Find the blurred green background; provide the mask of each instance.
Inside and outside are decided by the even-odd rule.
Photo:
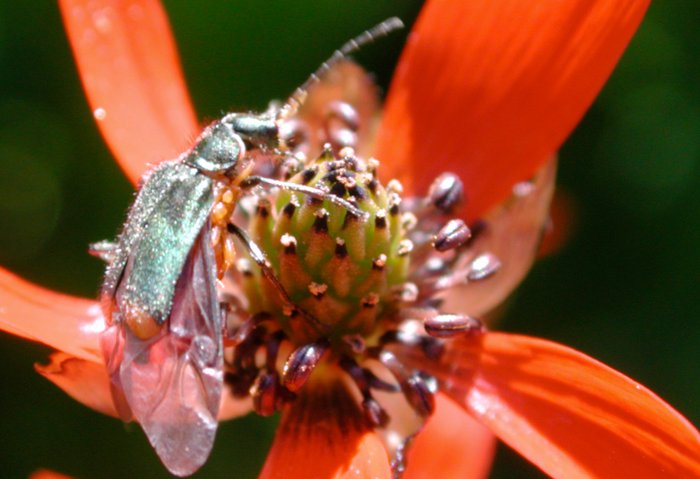
[[[560,185],[574,206],[572,237],[560,252],[539,262],[515,296],[502,327],[549,338],[577,347],[647,385],[700,425],[700,315],[699,298],[700,244],[700,98],[700,39],[692,14],[696,0],[668,0],[654,3],[645,22],[601,96],[561,152]],[[0,264],[31,280],[66,293],[95,297],[103,266],[85,253],[88,243],[115,235],[133,193],[100,139],[83,96],[54,1],[14,2],[0,1]],[[285,98],[332,50],[357,33],[393,14],[412,22],[421,3],[416,1],[359,0],[355,1],[255,2],[200,0],[196,2],[165,1],[176,34],[190,90],[201,118],[214,118],[229,110],[263,109],[271,98]],[[73,401],[33,371],[32,363],[46,359],[49,349],[2,334],[0,338],[0,477],[23,478],[40,466],[83,478],[168,477],[138,428],[97,414]],[[195,478],[256,477],[272,438],[275,422],[252,417],[222,424],[210,461]],[[386,86],[405,35],[400,34],[364,50],[357,58]],[[505,448],[500,448],[492,478],[542,477],[540,473]]]

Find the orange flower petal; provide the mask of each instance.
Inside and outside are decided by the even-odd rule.
[[[508,196],[512,185],[529,177],[556,151],[587,109],[609,75],[640,22],[649,4],[649,0],[543,0],[536,2],[517,0],[430,0],[423,9],[406,46],[392,83],[378,140],[377,157],[385,161],[384,173],[400,179],[406,187],[423,191],[440,172],[451,171],[460,174],[465,183],[467,198],[466,217],[474,219]]]
[[[700,477],[700,434],[688,421],[651,391],[609,367],[575,350],[549,341],[509,334],[491,333],[460,341],[444,355],[443,363],[447,368],[447,393],[461,404],[500,438],[551,476],[571,478],[611,477],[657,478],[662,477]]]
[[[50,357],[50,363],[46,365],[35,364],[36,371],[56,385],[74,399],[83,404],[101,413],[115,417],[119,417],[111,395],[109,378],[105,366],[101,364],[77,358],[62,352],[55,352]]]
[[[438,470],[440,479],[476,479],[488,477],[495,451],[495,438],[491,432],[444,395],[438,394],[436,398],[436,409],[410,447],[404,479],[434,479]]]
[[[77,357],[101,364],[103,360],[99,342],[99,335],[106,327],[98,302],[58,293],[32,284],[5,270],[0,267],[0,330],[31,340],[41,342]]]
[[[174,158],[187,148],[199,129],[183,77],[174,41],[165,12],[157,0],[60,0],[60,6],[64,22],[90,105],[104,138],[129,178],[135,183],[150,164]]]
[[[378,436],[366,427],[362,414],[349,392],[342,383],[315,383],[305,385],[297,399],[284,412],[271,449],[259,479],[293,479],[297,478],[334,479],[368,478],[379,479],[392,477],[387,453]]]
[[[52,471],[44,469],[40,470],[37,470],[29,476],[29,479],[73,479],[69,476]]]

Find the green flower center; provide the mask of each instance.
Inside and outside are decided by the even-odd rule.
[[[411,242],[407,240],[399,211],[400,197],[396,187],[385,188],[376,177],[376,161],[363,162],[354,157],[338,157],[329,148],[316,160],[288,177],[287,183],[311,187],[347,201],[363,213],[364,217],[335,202],[308,196],[301,192],[280,190],[271,202],[265,198],[258,201],[248,227],[249,234],[265,253],[279,281],[295,307],[291,308],[280,299],[280,293],[252,262],[243,262],[243,289],[249,301],[248,311],[253,314],[268,314],[275,318],[290,341],[298,346],[324,338],[336,347],[344,344],[348,336],[358,335],[371,340],[383,332],[382,318],[392,317],[397,291],[407,279]]]

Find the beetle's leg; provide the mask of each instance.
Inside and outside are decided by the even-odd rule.
[[[109,264],[112,262],[116,254],[116,251],[118,247],[118,243],[113,241],[103,240],[89,245],[88,250],[89,254],[100,259]]]
[[[277,277],[271,265],[262,249],[251,239],[243,229],[232,223],[228,223],[227,228],[228,232],[237,236],[248,251],[251,257],[260,268],[264,276],[273,286],[277,291],[283,303],[286,310],[291,314],[298,312],[316,326],[319,331],[324,331],[328,328],[315,317],[294,303]]]
[[[240,188],[252,188],[259,185],[263,185],[271,187],[276,187],[288,191],[298,192],[322,201],[328,201],[333,204],[341,207],[345,209],[350,213],[359,218],[365,220],[368,218],[368,213],[361,210],[348,201],[333,194],[310,186],[286,182],[259,176],[250,176],[240,183]]]

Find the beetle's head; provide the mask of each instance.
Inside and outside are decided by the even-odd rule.
[[[225,116],[221,121],[231,127],[236,134],[240,136],[246,147],[250,150],[260,149],[264,151],[275,150],[279,145],[279,134],[276,118],[270,114],[266,113],[262,114],[244,113],[232,113]]]
[[[211,124],[200,136],[195,145],[187,154],[186,162],[204,174],[211,176],[225,175],[229,177],[236,177],[245,167],[246,146],[242,138],[235,130],[231,124],[222,120]]]

